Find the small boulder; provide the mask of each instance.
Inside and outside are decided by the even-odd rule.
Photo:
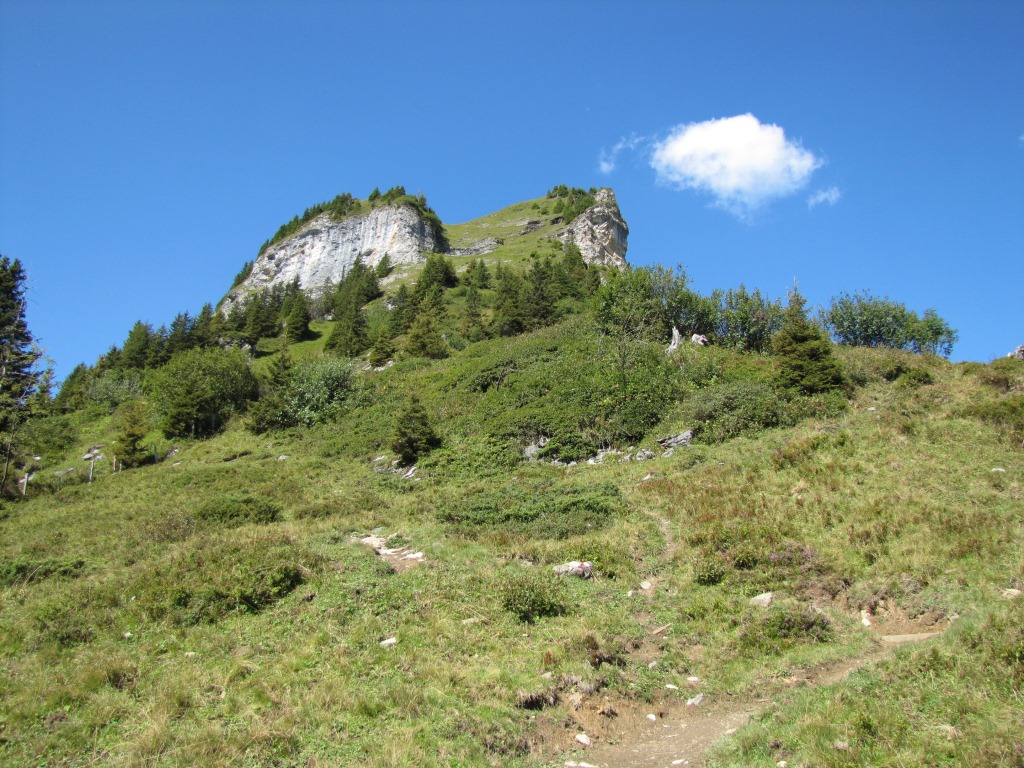
[[[592,563],[585,561],[571,561],[563,564],[554,566],[552,570],[556,575],[563,576],[572,576],[585,579],[593,577],[593,567]]]
[[[663,448],[670,448],[684,446],[689,446],[693,438],[693,430],[687,430],[678,434],[663,437],[656,440]]]
[[[635,457],[636,461],[644,461],[655,458],[654,452],[650,450],[646,449],[642,449],[636,453]]]
[[[772,592],[767,592],[758,595],[750,599],[749,604],[752,606],[766,608],[770,607],[774,596]]]
[[[696,696],[692,698],[687,700],[686,705],[688,707],[695,706],[699,706],[703,701],[705,697],[703,693],[701,693]]]
[[[1008,357],[1024,361],[1024,345],[1020,345],[1015,348],[1014,351],[1008,354]]]
[[[591,739],[584,733],[575,735],[575,739],[576,741],[586,747],[591,745]]]

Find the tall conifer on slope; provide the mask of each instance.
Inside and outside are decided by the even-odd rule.
[[[805,298],[795,289],[789,292],[789,302],[784,314],[782,327],[772,340],[772,350],[780,359],[779,384],[785,388],[795,390],[803,394],[816,394],[845,388],[847,383],[838,362],[832,353],[832,346],[822,329],[808,320]]]

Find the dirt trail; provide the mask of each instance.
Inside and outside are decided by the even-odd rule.
[[[592,766],[599,768],[671,768],[675,766],[700,766],[710,747],[720,739],[733,733],[759,713],[768,703],[763,700],[704,702],[700,707],[688,707],[680,703],[667,712],[661,711],[653,723],[644,715],[630,717],[633,722],[619,723],[621,736],[617,744],[597,744],[575,758],[566,757],[565,765]],[[826,664],[804,671],[798,671],[782,682],[794,686],[823,686],[839,682],[854,671],[889,656],[892,648],[909,643],[920,642],[939,636],[942,632],[926,632],[918,634],[884,635],[879,637],[881,644],[867,653],[856,657]]]
[[[672,768],[676,766],[700,766],[712,745],[720,739],[733,733],[764,709],[768,702],[764,699],[706,699],[697,706],[687,706],[684,697],[675,702],[645,705],[616,702],[618,708],[613,719],[583,712],[576,713],[577,724],[596,737],[592,746],[572,757],[568,752],[564,754],[564,765],[569,766],[592,766],[596,768]],[[790,686],[823,686],[839,682],[855,670],[886,658],[896,646],[928,640],[943,634],[935,631],[919,632],[916,627],[894,625],[892,629],[904,634],[878,634],[882,627],[872,628],[881,643],[867,653],[851,658],[828,663],[806,670],[798,670],[780,682]],[[666,565],[672,562],[677,546],[669,521],[655,512],[647,512],[656,521],[665,539],[665,548],[659,560]],[[648,589],[652,599],[660,578],[652,575]],[[637,616],[638,620],[645,624],[646,616]]]

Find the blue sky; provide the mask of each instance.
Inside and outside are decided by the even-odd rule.
[[[865,289],[904,302],[917,312],[933,307],[961,333],[953,359],[989,360],[1024,342],[1024,2],[515,2],[68,2],[0,0],[0,253],[22,260],[30,275],[29,323],[63,374],[122,341],[137,318],[158,325],[221,298],[237,270],[282,223],[312,204],[347,191],[359,196],[397,184],[424,194],[446,223],[461,222],[545,193],[552,185],[612,186],[630,227],[629,262],[683,266],[701,292],[743,284],[780,297],[795,280],[814,305],[840,292]]]

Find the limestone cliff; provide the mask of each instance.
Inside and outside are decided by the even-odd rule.
[[[625,256],[627,248],[628,227],[620,212],[613,191],[609,188],[602,188],[595,194],[595,204],[584,211],[572,221],[559,237],[564,242],[571,241],[579,248],[586,263],[617,268],[625,268],[626,264]]]
[[[360,255],[366,265],[374,266],[387,254],[392,264],[409,264],[424,260],[425,254],[444,248],[437,241],[432,227],[410,206],[377,206],[365,213],[336,220],[328,213],[323,213],[302,226],[296,233],[266,248],[255,262],[249,276],[228,293],[223,306],[225,310],[235,300],[245,294],[298,278],[303,290],[313,289],[329,281],[338,282]]]

